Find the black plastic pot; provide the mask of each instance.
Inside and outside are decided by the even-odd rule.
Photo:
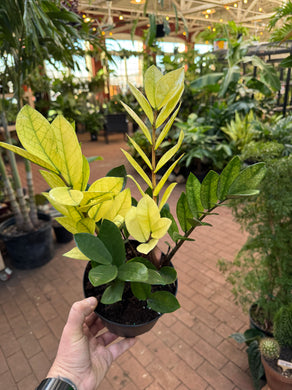
[[[7,253],[11,261],[12,266],[19,269],[31,269],[39,267],[45,264],[51,260],[54,254],[54,246],[52,232],[51,218],[48,214],[39,213],[38,215],[39,219],[46,222],[37,230],[16,236],[7,235],[3,231],[7,228],[15,223],[15,218],[13,217],[8,219],[0,224],[0,238],[4,241],[7,251]]]
[[[249,310],[249,316],[250,328],[256,329],[262,332],[267,337],[273,337],[273,333],[269,331],[262,328],[259,324],[255,322],[252,316],[252,312],[254,308],[255,309],[257,305],[255,302],[254,304],[252,304]]]
[[[73,240],[73,234],[68,231],[61,225],[55,221],[53,221],[53,229],[55,234],[56,240],[59,243],[67,243]]]
[[[99,303],[96,308],[95,311],[101,319],[103,323],[107,328],[111,332],[121,337],[125,337],[130,338],[138,336],[147,332],[152,328],[153,328],[156,323],[162,314],[158,314],[152,320],[138,324],[124,324],[111,320],[110,320],[100,313],[101,304]],[[89,269],[91,268],[90,261],[86,267],[83,278],[83,287],[84,295],[86,298],[92,295],[87,292],[86,285],[89,283],[88,276]],[[177,280],[175,283],[175,295],[177,291]]]

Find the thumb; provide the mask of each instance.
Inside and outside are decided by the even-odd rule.
[[[75,302],[72,306],[67,320],[66,327],[66,334],[71,333],[71,336],[78,338],[83,335],[83,325],[86,317],[91,314],[94,310],[97,304],[97,299],[94,297],[90,297],[81,301]]]

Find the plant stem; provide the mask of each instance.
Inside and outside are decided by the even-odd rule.
[[[185,240],[181,239],[173,248],[167,256],[163,259],[162,266],[168,265],[173,257],[181,246],[182,246]],[[197,226],[200,226],[199,222],[197,225],[191,227],[184,235],[185,239],[186,237],[187,239]],[[219,201],[215,206],[208,210],[207,209],[207,213],[209,213],[211,212],[224,202],[225,200],[223,201]],[[205,213],[200,217],[198,219],[201,223],[203,220],[208,214]]]
[[[28,191],[29,198],[30,212],[30,217],[33,224],[36,228],[39,224],[39,222],[37,213],[37,209],[35,201],[34,192],[33,181],[32,174],[31,165],[29,161],[25,159],[25,163],[26,175]]]

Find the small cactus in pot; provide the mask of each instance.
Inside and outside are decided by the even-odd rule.
[[[273,338],[264,338],[260,341],[260,345],[259,346],[261,354],[265,359],[270,360],[274,360],[279,358],[280,352],[280,346],[277,340]]]

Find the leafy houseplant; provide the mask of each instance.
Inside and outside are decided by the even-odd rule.
[[[179,69],[164,75],[154,65],[145,72],[144,82],[146,97],[131,84],[130,89],[147,117],[147,126],[129,106],[123,104],[124,108],[140,127],[151,147],[151,154],[149,158],[131,137],[130,142],[150,169],[150,178],[126,150],[122,150],[125,156],[146,184],[146,190],[132,177],[142,197],[138,202],[131,198],[130,188],[125,188],[126,174],[124,167],[114,168],[107,175],[88,186],[89,172],[89,165],[82,153],[74,129],[62,116],[58,116],[51,124],[37,112],[26,105],[18,115],[16,125],[19,139],[24,149],[2,143],[0,145],[19,154],[44,168],[41,173],[52,189],[46,196],[51,203],[63,216],[56,220],[75,235],[76,246],[64,256],[90,261],[88,277],[92,286],[103,289],[100,299],[101,304],[109,308],[122,303],[122,309],[118,309],[119,318],[123,313],[125,296],[129,296],[128,302],[141,303],[141,312],[150,312],[152,320],[156,320],[160,313],[171,312],[179,308],[179,304],[174,294],[169,291],[176,280],[176,272],[170,263],[177,251],[197,226],[204,225],[204,218],[229,197],[254,195],[258,193],[257,187],[265,173],[264,163],[252,165],[242,171],[239,158],[233,158],[225,168],[220,176],[213,171],[209,172],[202,183],[192,174],[188,178],[185,191],[179,198],[176,211],[182,234],[168,207],[167,201],[176,184],[172,183],[163,191],[165,183],[182,156],[175,160],[158,181],[157,173],[179,150],[183,140],[182,130],[177,143],[158,160],[156,156],[156,150],[167,135],[179,110],[179,103],[184,87],[184,70]],[[159,240],[168,232],[174,244],[164,255],[157,247]],[[137,306],[134,307],[130,312],[137,311]],[[131,335],[121,331],[120,335]]]

